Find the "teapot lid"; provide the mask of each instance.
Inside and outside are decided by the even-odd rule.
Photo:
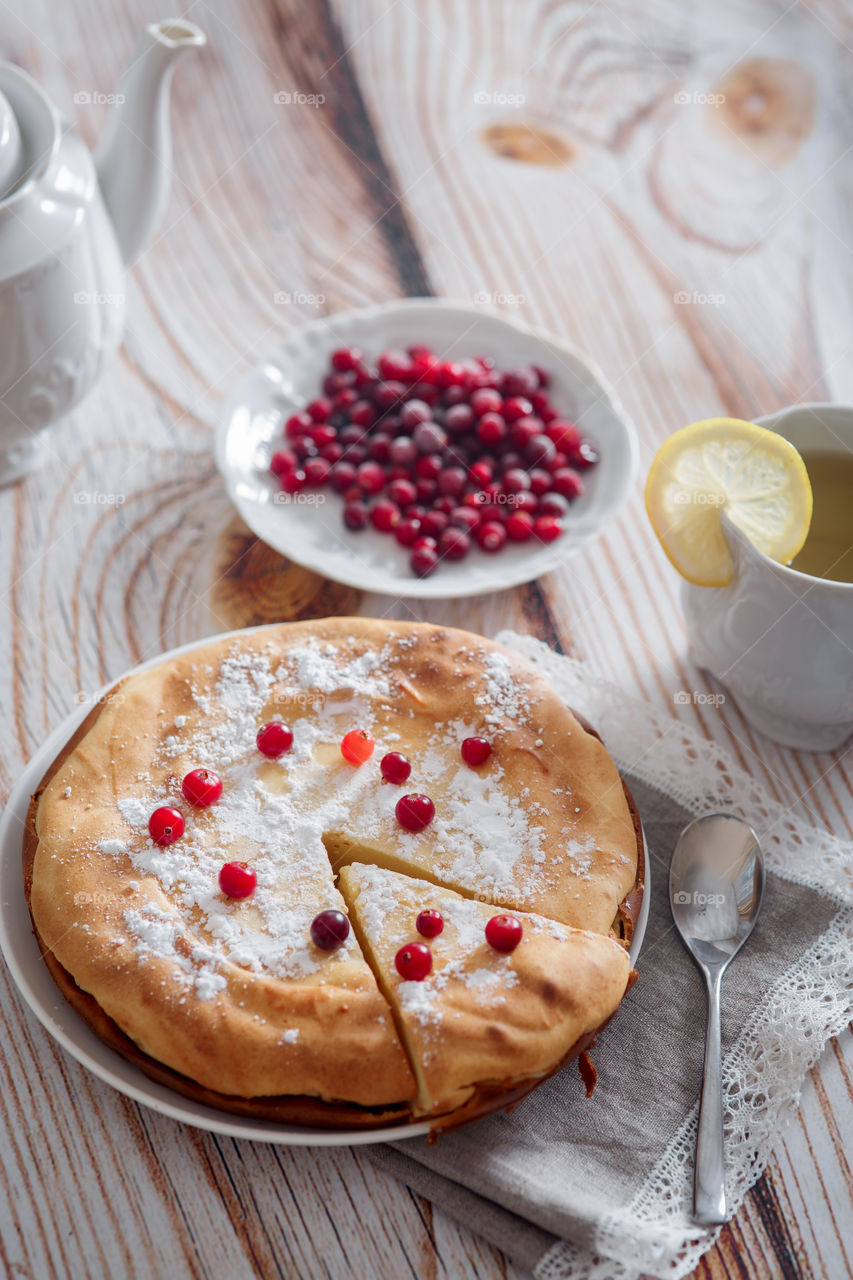
[[[8,98],[0,91],[0,200],[4,199],[12,192],[22,176],[23,160],[23,150],[17,118]]]

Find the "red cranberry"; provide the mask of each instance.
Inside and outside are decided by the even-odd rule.
[[[313,443],[320,449],[329,444],[337,442],[337,433],[333,427],[324,422],[315,426],[310,433]]]
[[[509,953],[516,949],[521,940],[523,931],[521,922],[515,917],[510,915],[498,915],[491,918],[485,926],[485,934],[487,942],[496,950],[503,953]]]
[[[438,388],[427,381],[418,380],[410,387],[410,398],[423,400],[428,405],[433,406],[437,403],[440,393]],[[413,372],[416,371],[417,362],[413,361]]]
[[[484,763],[490,756],[492,749],[490,742],[482,737],[472,736],[463,740],[460,750],[464,762],[471,767],[477,767]]]
[[[416,490],[418,501],[425,504],[432,503],[437,493],[437,485],[435,480],[430,479],[418,478],[416,482]]]
[[[256,744],[259,751],[268,758],[278,758],[290,750],[293,742],[293,733],[290,727],[279,721],[272,721],[261,727],[256,736]]]
[[[422,534],[417,537],[412,545],[414,550],[427,549],[434,551],[437,549],[437,540],[431,536]]]
[[[293,451],[301,461],[309,457],[316,456],[318,451],[314,441],[307,437],[304,437],[292,442]]]
[[[420,518],[410,517],[402,520],[397,524],[394,530],[394,534],[397,541],[400,545],[411,548],[421,532],[421,523]]]
[[[552,477],[554,490],[570,501],[582,495],[584,491],[583,481],[576,471],[567,466],[553,473]]]
[[[398,822],[407,830],[414,833],[422,830],[432,822],[435,812],[434,804],[430,798],[424,794],[412,793],[399,798],[395,807],[395,812]]]
[[[424,455],[418,458],[414,468],[416,477],[435,480],[442,470],[442,463],[440,458],[433,454],[428,455]]]
[[[539,389],[539,379],[537,373],[527,365],[507,372],[503,376],[501,386],[504,395],[508,397],[523,396],[528,398]]]
[[[520,450],[526,450],[531,441],[542,432],[543,425],[540,419],[533,417],[521,417],[513,425],[510,437],[513,445]]]
[[[366,494],[376,494],[384,487],[385,477],[382,468],[374,461],[368,461],[361,464],[358,468],[356,474],[357,483]]]
[[[157,808],[151,815],[148,824],[149,836],[156,845],[164,847],[169,845],[181,837],[185,829],[184,817],[178,809],[168,806]]]
[[[438,568],[439,558],[435,550],[429,547],[414,545],[410,557],[410,567],[417,577],[424,578],[429,576]]]
[[[448,388],[455,385],[464,385],[465,379],[465,370],[461,363],[452,361],[440,362],[435,371],[436,381],[441,388]]]
[[[424,535],[432,537],[436,537],[446,529],[449,523],[449,518],[445,513],[436,510],[426,511],[426,513],[421,519],[421,530]]]
[[[445,447],[447,440],[447,433],[434,422],[422,422],[415,427],[412,438],[419,451],[424,454],[435,454]]]
[[[422,423],[431,421],[433,417],[433,412],[430,406],[422,400],[411,399],[402,407],[400,414],[400,425],[406,430],[411,432]]]
[[[330,483],[335,490],[342,492],[355,482],[356,474],[356,468],[350,462],[341,460],[335,463],[331,468],[329,476]]]
[[[305,462],[304,469],[307,484],[318,486],[322,486],[327,482],[331,468],[329,462],[323,458],[318,458],[310,458]]]
[[[388,462],[390,458],[390,438],[383,434],[377,433],[370,441],[368,448],[368,458],[373,461],[383,464]]]
[[[315,946],[324,951],[332,951],[338,949],[348,938],[350,931],[350,925],[347,916],[337,909],[326,909],[317,914],[310,925],[310,935]]]
[[[562,469],[568,465],[568,458],[566,454],[558,451],[553,457],[546,462],[546,468],[552,475],[558,470]]]
[[[507,535],[504,526],[496,521],[488,520],[478,526],[475,532],[475,537],[481,549],[490,553],[495,553],[501,550],[506,543]]]
[[[464,559],[471,549],[471,540],[468,533],[459,528],[452,526],[445,529],[439,536],[438,545],[441,555],[449,561],[458,561]]]
[[[377,414],[375,406],[365,399],[360,399],[353,404],[349,411],[350,422],[355,425],[360,427],[367,428],[371,427],[376,421]]]
[[[377,365],[380,376],[387,381],[405,382],[410,379],[412,372],[412,360],[404,351],[394,350],[389,350],[382,353],[377,361]]]
[[[340,746],[342,756],[347,762],[357,766],[364,764],[371,756],[374,750],[375,743],[373,738],[363,729],[350,730],[342,739]]]
[[[532,536],[534,523],[532,514],[525,511],[515,511],[506,519],[505,526],[507,537],[512,541],[521,542],[526,541]]]
[[[330,358],[330,362],[333,369],[340,372],[348,372],[356,369],[362,361],[363,353],[356,346],[334,350]]]
[[[388,497],[401,508],[405,508],[413,504],[416,499],[416,487],[409,479],[394,479],[388,487]]]
[[[386,411],[399,404],[404,397],[406,389],[403,383],[395,381],[377,383],[372,392],[374,404],[380,409]]]
[[[416,929],[423,937],[434,938],[442,933],[444,926],[444,919],[440,912],[434,909],[427,909],[420,912],[416,919]]]
[[[449,516],[450,524],[455,527],[463,530],[468,533],[473,532],[480,522],[480,516],[475,508],[461,506],[454,507]]]
[[[552,483],[551,476],[547,469],[535,467],[530,469],[529,473],[531,489],[532,493],[538,497],[550,491]]]
[[[533,530],[534,536],[540,541],[547,544],[556,540],[563,533],[563,526],[559,517],[552,515],[540,515],[534,520]]]
[[[298,460],[296,455],[291,449],[283,449],[273,453],[270,462],[270,471],[278,477],[298,467]]]
[[[508,505],[511,510],[520,511],[527,511],[534,514],[538,509],[539,503],[538,497],[530,491],[523,491],[509,496],[511,501]]]
[[[440,473],[437,480],[438,488],[442,494],[454,496],[462,495],[466,484],[466,472],[462,467],[454,466],[447,468]]]
[[[314,423],[326,423],[332,410],[332,406],[330,400],[323,398],[318,398],[308,404],[305,410]]]
[[[442,401],[445,407],[453,407],[466,402],[467,393],[466,388],[462,383],[448,386],[442,393]]]
[[[406,981],[423,981],[431,971],[433,962],[431,953],[428,947],[421,943],[410,943],[400,948],[397,952],[395,958],[395,967],[402,978]]]
[[[356,444],[363,444],[367,438],[367,430],[353,423],[349,423],[340,431],[339,440],[344,446],[348,446]]]
[[[186,774],[182,782],[182,792],[186,800],[191,804],[200,808],[207,808],[218,800],[222,792],[223,786],[221,779],[215,772],[204,768],[198,768]]]
[[[531,416],[534,412],[534,406],[532,402],[524,397],[516,396],[512,396],[505,401],[502,412],[504,417],[507,422],[513,423],[519,419]]]
[[[546,433],[555,445],[557,449],[564,452],[579,445],[581,441],[581,435],[579,430],[574,424],[559,418],[550,422],[546,428]]]
[[[219,871],[218,881],[221,891],[228,897],[240,900],[251,896],[257,887],[257,875],[253,868],[246,863],[236,861],[224,864]]]
[[[299,492],[305,487],[307,480],[305,471],[301,469],[285,472],[280,478],[280,485],[283,492],[292,495]]]
[[[472,482],[479,487],[483,487],[491,481],[494,473],[492,465],[487,459],[480,459],[473,463],[469,469],[469,477]]]
[[[528,466],[542,467],[548,460],[556,455],[557,451],[552,441],[545,434],[540,434],[533,437],[528,443],[525,451],[525,455]]]
[[[435,500],[433,509],[445,515],[449,518],[452,511],[455,505],[455,499],[448,495],[441,495]]]
[[[305,435],[312,425],[312,418],[305,412],[298,412],[287,419],[284,430],[287,438],[291,440],[297,439]]]
[[[343,452],[343,446],[336,440],[323,446],[320,452],[322,457],[328,461],[331,465],[337,462],[342,458]]]
[[[411,764],[407,757],[398,752],[390,752],[383,756],[380,762],[380,770],[384,779],[393,784],[398,785],[406,782],[411,773]]]
[[[348,386],[333,396],[331,402],[333,414],[346,414],[359,400],[359,395],[357,390],[353,387]]]
[[[501,414],[503,407],[503,399],[497,390],[484,387],[473,392],[470,397],[469,402],[472,411],[478,418],[487,413]]]
[[[564,517],[568,515],[570,509],[567,500],[558,494],[552,492],[541,496],[537,510],[537,514],[558,517]]]
[[[480,518],[478,528],[484,523],[489,522],[494,522],[503,524],[507,514],[507,509],[506,505],[500,505],[496,503],[488,502],[484,502],[478,509]]]
[[[461,435],[470,429],[474,421],[474,416],[470,405],[459,403],[448,408],[445,415],[444,424],[448,432],[452,435]]]
[[[400,522],[401,514],[398,506],[389,499],[380,499],[370,508],[369,517],[374,528],[381,532],[389,532]]]
[[[389,453],[391,462],[398,465],[411,466],[417,456],[417,449],[413,441],[407,437],[399,437],[391,442]]]
[[[495,413],[487,413],[480,418],[476,429],[477,437],[484,446],[494,448],[505,440],[508,435],[508,430],[503,417]]]
[[[577,447],[568,450],[569,461],[574,468],[585,469],[594,465],[599,461],[599,454],[596,448],[587,441],[582,441]]]
[[[517,467],[508,469],[503,473],[502,484],[504,492],[508,494],[516,494],[530,489],[530,478],[527,472],[520,468]]]
[[[366,504],[362,500],[348,501],[343,509],[343,520],[346,527],[352,531],[360,531],[366,527],[369,519],[369,512]]]
[[[322,389],[325,395],[329,397],[334,401],[334,398],[347,388],[351,387],[355,379],[355,372],[334,372],[327,375],[323,380],[322,385]]]

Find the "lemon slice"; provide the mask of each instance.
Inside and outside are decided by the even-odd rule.
[[[805,464],[793,445],[775,432],[738,419],[717,418],[697,422],[671,435],[658,450],[648,474],[645,493],[646,507],[651,523],[670,561],[689,582],[703,586],[726,586],[733,578],[734,562],[722,528],[722,511],[767,556],[783,564],[791,561],[805,542],[812,514],[812,492]]]

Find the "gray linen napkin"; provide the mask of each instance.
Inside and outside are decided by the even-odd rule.
[[[679,803],[636,778],[627,778],[642,817],[651,854],[652,892],[647,934],[638,963],[640,978],[592,1053],[599,1075],[595,1096],[587,1101],[575,1063],[550,1079],[509,1115],[501,1114],[439,1139],[434,1146],[418,1138],[369,1150],[369,1158],[543,1278],[589,1274],[627,1276],[649,1269],[649,1257],[657,1257],[656,1273],[683,1274],[716,1237],[689,1224],[689,1161],[682,1161],[685,1186],[672,1190],[684,1202],[680,1214],[656,1216],[654,1193],[647,1195],[643,1228],[626,1208],[642,1200],[650,1175],[676,1146],[692,1140],[691,1125],[700,1084],[704,1037],[704,990],[701,977],[673,929],[668,900],[668,862],[679,832],[692,817]],[[723,1005],[723,1058],[748,1031],[786,972],[794,970],[822,934],[829,938],[845,911],[833,897],[770,874],[760,923],[725,979]],[[757,1177],[769,1154],[756,1150],[741,1196]],[[790,1035],[805,1034],[797,1024]]]

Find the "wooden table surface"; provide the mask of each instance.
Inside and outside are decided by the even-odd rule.
[[[0,496],[4,642],[2,784],[6,791],[47,732],[105,680],[173,645],[238,625],[353,611],[456,623],[490,634],[507,625],[537,634],[721,742],[781,800],[842,833],[851,833],[853,756],[799,754],[764,741],[735,710],[692,698],[711,687],[687,659],[677,580],[646,524],[639,485],[622,516],[594,548],[537,584],[479,600],[428,604],[360,595],[279,560],[234,519],[210,453],[218,405],[235,380],[288,330],[318,316],[407,294],[445,294],[553,329],[599,363],[639,429],[643,474],[660,440],[687,421],[720,414],[750,417],[798,400],[853,400],[850,138],[853,13],[837,0],[813,0],[799,8],[772,0],[583,4],[533,0],[195,0],[184,11],[207,31],[209,47],[184,59],[174,81],[175,180],[163,227],[129,279],[126,342],[90,399],[56,430],[47,468]],[[3,971],[4,1067],[0,1252],[4,1277],[509,1277],[521,1274],[500,1254],[348,1150],[311,1153],[218,1138],[171,1122],[111,1092],[63,1053],[25,1010]],[[804,1087],[801,1107],[745,1205],[696,1273],[716,1277],[843,1277],[853,1262],[849,1137],[853,1115],[850,1036],[831,1043]],[[105,122],[98,95],[110,92],[143,22],[167,16],[155,0],[5,0],[0,7],[4,55],[33,72],[91,143]]]

